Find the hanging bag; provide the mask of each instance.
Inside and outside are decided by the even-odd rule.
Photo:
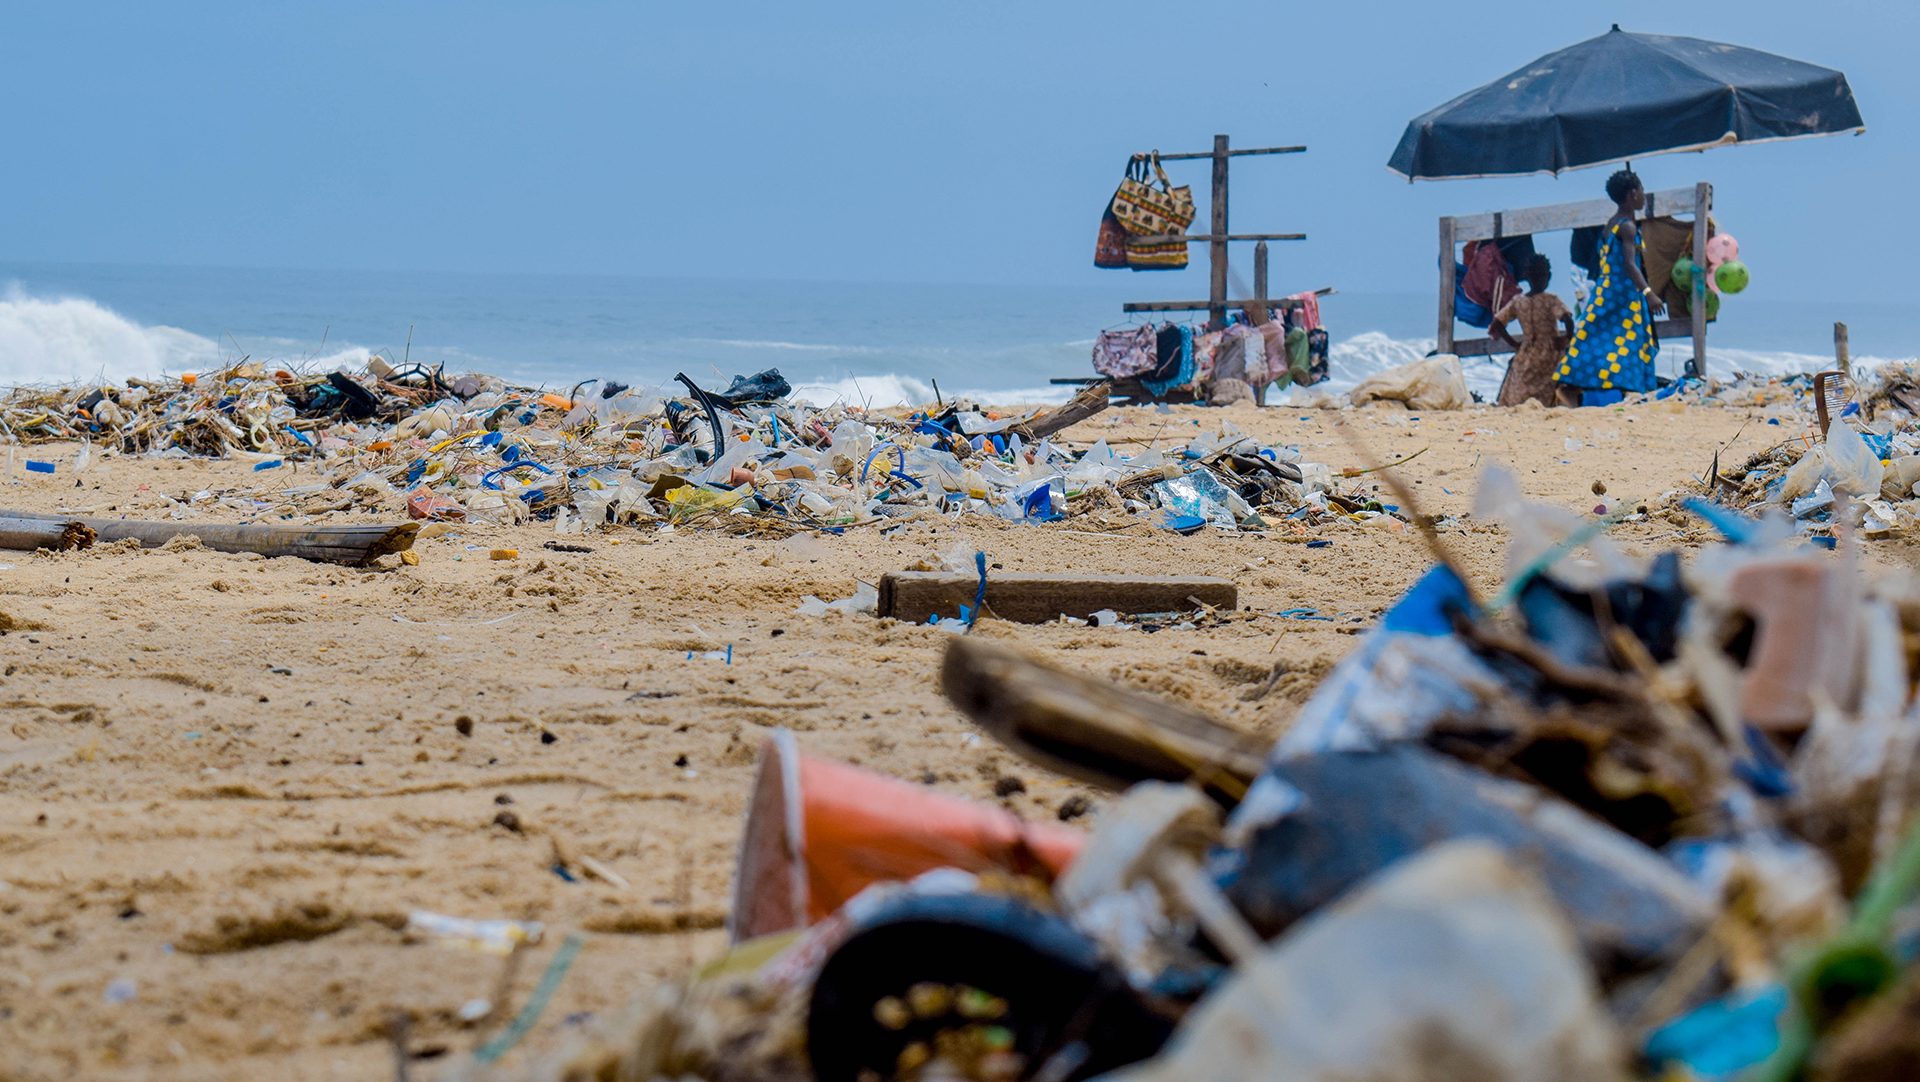
[[[1173,187],[1162,166],[1157,151],[1144,160],[1136,157],[1111,206],[1113,214],[1133,237],[1184,234],[1196,214],[1190,186]],[[1189,263],[1185,241],[1159,244],[1143,244],[1130,239],[1127,245],[1127,264],[1134,270],[1169,270],[1185,268]],[[1155,179],[1149,181],[1146,175],[1149,164]]]
[[[1121,193],[1117,189],[1115,194],[1104,207],[1097,236],[1094,263],[1097,268],[1112,269],[1123,269],[1128,266],[1127,251],[1127,230],[1113,211],[1113,205]],[[1134,178],[1137,167],[1143,177],[1145,166],[1136,159],[1130,157],[1122,183]]]

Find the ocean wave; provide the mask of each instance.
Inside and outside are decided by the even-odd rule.
[[[15,282],[0,293],[0,386],[146,376],[217,364],[223,352],[215,341],[176,327],[140,325],[88,299],[71,297],[53,298],[30,296]]]
[[[780,340],[693,338],[684,341],[694,344],[723,346],[727,348],[846,354],[875,354],[883,351],[878,347],[793,342]]]

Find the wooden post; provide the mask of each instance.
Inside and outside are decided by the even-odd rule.
[[[1453,352],[1454,309],[1453,305],[1456,286],[1454,250],[1454,218],[1442,217],[1439,221],[1440,284],[1439,293],[1439,310],[1436,341],[1437,352],[1445,354]]]
[[[1229,137],[1225,134],[1215,134],[1212,156],[1211,185],[1211,233],[1214,239],[1209,242],[1210,274],[1209,305],[1210,322],[1217,326],[1225,323],[1228,274],[1228,256],[1226,236],[1229,232],[1228,219],[1228,181]]]
[[[1253,286],[1253,298],[1256,302],[1255,311],[1251,316],[1256,324],[1264,324],[1269,317],[1268,294],[1269,283],[1268,270],[1269,249],[1266,241],[1256,243],[1254,255]]]
[[[1835,354],[1838,370],[1850,378],[1850,347],[1848,326],[1843,322],[1835,322],[1833,330]]]
[[[1688,367],[1691,375],[1704,379],[1706,374],[1706,348],[1707,328],[1706,299],[1708,274],[1707,239],[1708,223],[1711,206],[1711,185],[1701,181],[1695,188],[1693,261],[1695,266],[1693,297],[1690,305],[1692,325],[1693,359]]]

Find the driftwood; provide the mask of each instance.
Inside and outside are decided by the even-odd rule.
[[[27,551],[46,549],[57,551],[88,548],[96,539],[96,532],[77,520],[56,518],[40,519],[0,515],[0,549]]]
[[[1139,782],[1199,780],[1226,803],[1236,803],[1264,765],[1263,743],[1196,712],[1112,684],[1044,666],[1004,647],[971,637],[951,640],[942,669],[942,690],[952,703],[996,740],[1040,766],[1116,792]]]
[[[291,556],[315,561],[359,565],[379,557],[411,549],[419,524],[315,527],[311,526],[243,525],[79,518],[14,511],[0,511],[0,523],[11,519],[42,522],[76,523],[93,531],[101,542],[131,539],[148,548],[159,547],[178,537],[194,536],[205,548],[225,552],[257,553],[264,556]]]
[[[1111,398],[1112,382],[1102,381],[1085,387],[1066,403],[1058,407],[1038,414],[1013,429],[1029,441],[1043,439],[1097,414],[1108,408]]]
[[[998,618],[1024,623],[1043,623],[1064,615],[1083,618],[1107,608],[1123,615],[1186,611],[1202,606],[1233,610],[1237,605],[1237,587],[1230,580],[1205,576],[1140,576],[992,573],[987,576],[985,608]],[[879,585],[878,615],[923,624],[930,616],[957,617],[961,606],[973,606],[979,589],[979,576],[968,572],[890,572],[883,576]]]

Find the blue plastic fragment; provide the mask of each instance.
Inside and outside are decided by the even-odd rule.
[[[35,472],[48,474],[52,474],[56,472],[56,466],[54,463],[35,460],[28,460],[26,463],[26,469],[31,472]]]
[[[282,459],[271,459],[254,464],[252,468],[255,472],[276,468],[284,464]]]
[[[1720,533],[1725,540],[1736,545],[1747,544],[1754,535],[1758,525],[1756,520],[1701,497],[1689,497],[1683,504],[1684,508],[1704,519]]]
[[[1306,547],[1310,549],[1317,549],[1329,547],[1333,546],[1333,541],[1326,539],[1315,539],[1307,542]]]
[[[1452,613],[1469,611],[1471,603],[1465,583],[1448,567],[1441,565],[1433,568],[1413,585],[1392,608],[1385,613],[1381,625],[1384,630],[1430,636],[1445,636],[1453,633]]]
[[[479,446],[486,447],[491,447],[497,445],[502,442],[503,434],[498,430],[489,432],[479,440]]]
[[[1837,539],[1829,535],[1816,535],[1809,538],[1810,542],[1817,547],[1823,548],[1829,550],[1835,550],[1837,547]]]
[[[1166,528],[1174,532],[1182,534],[1193,534],[1205,527],[1206,521],[1203,517],[1195,515],[1169,515],[1165,521]]]
[[[421,479],[427,467],[426,459],[417,459],[408,466],[407,480],[410,484]]]
[[[1647,1058],[1658,1065],[1682,1065],[1703,1082],[1722,1082],[1767,1059],[1780,1047],[1780,1021],[1790,1002],[1784,986],[1771,983],[1757,990],[1708,1003],[1652,1031],[1643,1047]]]

